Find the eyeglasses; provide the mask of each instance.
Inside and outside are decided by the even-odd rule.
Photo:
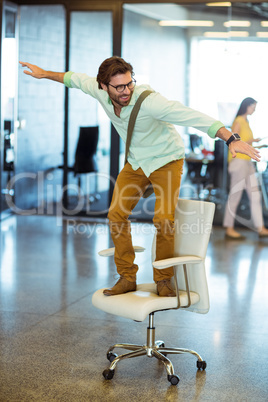
[[[131,90],[135,87],[136,83],[136,81],[134,78],[133,80],[128,83],[128,84],[114,86],[111,84],[107,84],[109,85],[116,89],[116,90],[118,93],[122,93],[125,89],[127,86],[129,90]]]

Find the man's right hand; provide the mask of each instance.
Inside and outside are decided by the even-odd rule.
[[[42,69],[37,66],[26,62],[20,62],[22,61],[18,62],[23,66],[21,67],[27,67],[29,70],[23,70],[24,73],[38,79],[45,78],[46,78],[45,70]],[[30,69],[32,71],[29,71]]]
[[[41,79],[44,78],[63,83],[63,81],[65,73],[57,72],[47,71],[35,65],[25,62],[20,62],[22,61],[18,62],[23,66],[21,67],[26,67],[30,70],[23,70],[23,72],[27,75],[29,75],[37,79]]]

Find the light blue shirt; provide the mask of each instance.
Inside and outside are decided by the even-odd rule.
[[[185,154],[184,144],[181,137],[173,125],[193,127],[207,133],[211,138],[215,138],[217,132],[224,124],[207,115],[185,106],[181,103],[177,101],[170,101],[157,92],[152,92],[143,102],[137,117],[132,137],[129,151],[128,160],[134,170],[141,168],[147,177],[154,171],[172,161],[184,158]],[[120,117],[116,116],[113,105],[107,92],[98,88],[98,84],[95,78],[90,77],[85,74],[69,72],[64,75],[64,83],[67,87],[80,89],[98,100],[104,109],[121,138],[126,142],[128,122],[132,110],[135,103],[139,96],[144,90],[151,89],[149,85],[140,85],[135,87],[133,93],[130,103],[121,110]]]

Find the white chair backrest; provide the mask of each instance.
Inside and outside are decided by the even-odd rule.
[[[204,259],[206,255],[208,245],[211,232],[215,208],[215,203],[183,199],[179,199],[178,202],[175,213],[175,244],[174,248],[175,256],[193,255]]]
[[[209,298],[206,274],[204,262],[211,232],[215,208],[215,204],[213,203],[193,200],[179,199],[175,213],[175,234],[174,257],[187,255],[200,257],[203,260],[197,264],[187,264],[188,281],[190,290],[199,294],[200,298],[198,303],[185,309],[197,313],[207,313],[209,309]],[[182,264],[175,267],[178,285],[180,290],[186,290],[186,286]],[[152,259],[155,260],[155,250],[156,242],[154,237],[152,249]]]

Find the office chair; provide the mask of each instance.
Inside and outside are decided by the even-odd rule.
[[[196,191],[198,199],[203,200],[210,201],[211,193],[214,188],[214,184],[213,186],[215,172],[214,161],[210,157],[205,155],[212,155],[211,151],[206,151],[205,153],[202,137],[194,134],[190,136],[190,145],[191,153],[186,157],[186,161],[188,169],[188,173],[187,174],[192,184],[196,185]]]
[[[96,175],[97,169],[96,158],[95,160],[96,155],[99,136],[99,126],[94,126],[92,127],[80,127],[79,132],[79,138],[77,144],[75,155],[75,161],[73,169],[74,171],[74,176],[78,178],[78,184],[79,190],[81,187],[81,174],[86,174],[95,173],[95,186],[94,193],[88,196],[91,203],[101,198],[97,192],[97,179]]]
[[[103,371],[104,378],[108,380],[113,378],[116,365],[121,360],[145,355],[159,359],[166,368],[168,381],[173,385],[178,385],[179,377],[175,375],[173,365],[167,357],[168,354],[193,354],[197,359],[197,369],[206,369],[206,363],[198,353],[189,349],[173,347],[166,347],[162,340],[155,341],[154,314],[159,311],[164,311],[172,309],[183,309],[187,311],[204,314],[209,311],[209,299],[205,268],[205,258],[215,210],[215,204],[207,202],[179,199],[175,213],[175,248],[174,257],[159,261],[155,261],[155,254],[156,240],[153,241],[152,254],[153,266],[158,269],[163,269],[174,266],[174,287],[177,297],[158,297],[155,283],[146,283],[137,285],[136,291],[114,296],[103,296],[103,289],[98,290],[93,294],[92,301],[94,306],[108,313],[136,321],[144,321],[149,315],[149,324],[147,328],[147,342],[143,345],[120,343],[111,346],[107,352],[107,358],[111,363],[109,368]],[[105,256],[113,255],[115,249],[111,248],[100,252],[99,254]],[[119,355],[113,352],[115,348],[127,349],[129,352]],[[143,247],[135,246],[135,252],[143,251]]]
[[[100,199],[100,195],[97,192],[97,179],[96,174],[98,170],[96,162],[96,155],[99,136],[99,126],[89,126],[87,127],[79,127],[79,135],[76,148],[75,155],[75,161],[73,166],[67,168],[69,172],[73,172],[75,177],[77,177],[78,181],[78,188],[81,189],[81,175],[86,174],[95,173],[95,186],[94,193],[89,195],[90,202]],[[63,168],[63,166],[59,166],[59,168]]]

